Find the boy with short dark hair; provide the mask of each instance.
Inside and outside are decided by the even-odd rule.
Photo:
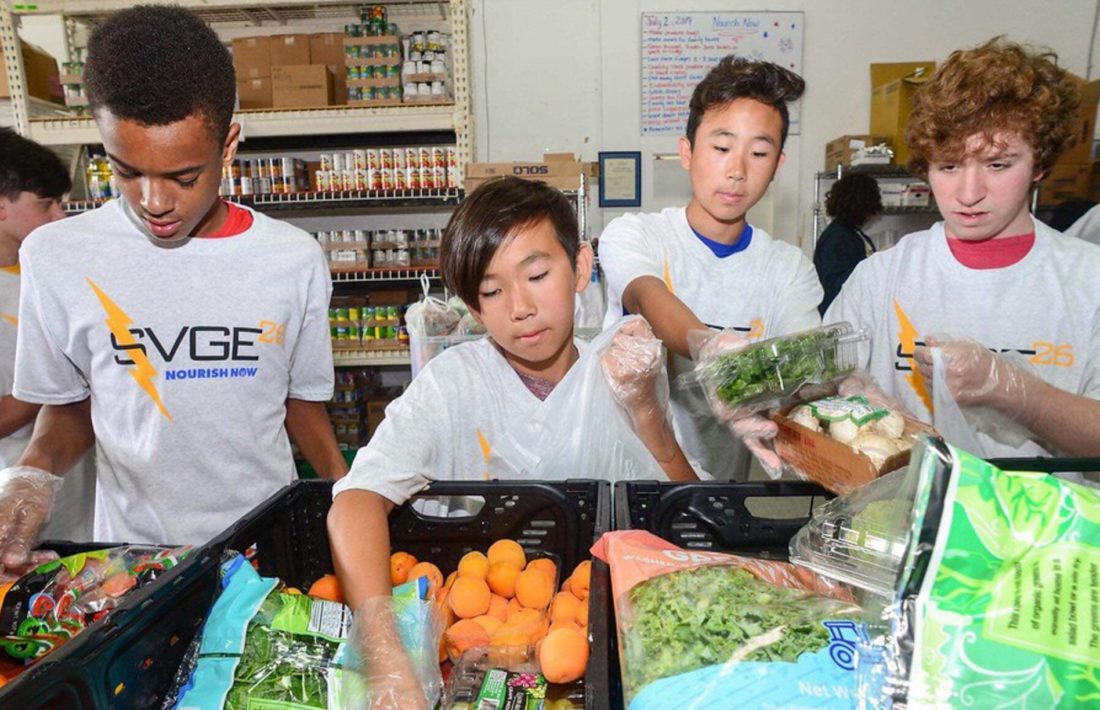
[[[18,324],[20,278],[19,251],[24,240],[36,228],[64,217],[60,201],[71,188],[71,181],[66,168],[54,153],[6,128],[0,128],[0,155],[6,156],[0,165],[0,469],[15,464],[27,446],[39,405],[20,401],[12,396]],[[91,522],[94,503],[94,472],[88,459],[82,459],[67,473],[54,510],[42,533],[45,538],[84,541],[91,538]]]
[[[693,196],[686,208],[669,208],[655,214],[629,214],[612,221],[599,237],[600,263],[607,276],[608,304],[605,328],[626,313],[641,314],[673,354],[670,377],[692,369],[688,332],[734,329],[753,339],[778,336],[820,325],[817,307],[823,296],[813,266],[797,247],[780,242],[747,222],[746,213],[762,198],[785,158],[783,148],[789,127],[788,104],[802,96],[803,79],[778,65],[728,56],[710,71],[693,92],[685,135],[679,139],[680,162],[690,174]],[[716,479],[744,478],[750,458],[711,414],[699,388],[673,388],[672,409],[678,437],[688,455]]]
[[[921,419],[933,423],[946,440],[983,456],[1100,456],[1100,247],[1058,233],[1033,218],[1029,209],[1033,192],[1074,136],[1079,100],[1076,86],[1051,53],[1039,53],[999,38],[977,48],[954,52],[917,93],[905,136],[911,151],[910,171],[927,179],[944,220],[928,230],[906,236],[893,249],[873,255],[859,265],[825,315],[825,322],[848,321],[872,334],[862,358],[883,389]],[[959,404],[968,421],[945,419]]]
[[[111,15],[90,37],[85,76],[90,104],[123,197],[85,214],[36,231],[22,249],[23,278],[15,388],[17,398],[46,405],[20,466],[0,472],[0,514],[19,522],[3,531],[4,563],[15,562],[33,541],[63,471],[95,441],[97,448],[98,485],[95,528],[97,540],[179,544],[204,542],[296,477],[288,434],[322,475],[337,477],[346,470],[323,405],[333,390],[333,367],[327,316],[331,285],[325,257],[306,232],[218,198],[222,168],[234,158],[241,127],[231,122],[236,84],[230,55],[218,38],[196,15],[176,7],[140,6]]]
[[[554,479],[577,478],[696,478],[673,436],[658,390],[663,367],[659,343],[642,319],[636,319],[586,345],[573,338],[574,297],[589,284],[593,256],[589,245],[581,243],[575,214],[565,195],[543,183],[507,177],[490,182],[468,195],[453,215],[443,236],[441,259],[445,282],[462,297],[474,317],[487,328],[488,338],[447,348],[421,371],[402,396],[387,407],[386,416],[366,447],[360,450],[348,475],[336,484],[329,523],[334,563],[349,603],[359,611],[368,600],[384,598],[390,593],[388,512],[434,480],[497,478]]]

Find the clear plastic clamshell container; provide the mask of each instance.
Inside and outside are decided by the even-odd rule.
[[[778,406],[807,384],[824,384],[836,381],[855,371],[858,361],[858,344],[868,339],[865,333],[855,330],[849,323],[841,322],[793,334],[752,343],[737,350],[725,352],[697,364],[696,371],[715,407],[760,410]]]

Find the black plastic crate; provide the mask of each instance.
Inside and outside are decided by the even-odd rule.
[[[789,540],[808,521],[813,507],[832,495],[816,484],[797,481],[763,481],[742,483],[714,482],[674,483],[644,482],[619,482],[615,488],[614,529],[644,529],[681,547],[786,559]],[[757,499],[764,505],[777,499],[789,500],[798,497],[800,513],[804,502],[804,515],[789,517],[757,515],[751,509]]]
[[[289,585],[305,588],[322,575],[333,572],[326,527],[327,513],[332,501],[330,481],[300,481],[283,489],[157,582],[139,591],[111,616],[85,631],[0,691],[0,708],[158,708],[171,690],[187,650],[210,609],[219,586],[218,571],[225,550],[253,551],[262,575],[277,576]],[[453,568],[468,550],[483,550],[500,537],[516,538],[529,552],[542,551],[558,556],[564,574],[589,555],[590,544],[611,526],[610,490],[607,482],[576,480],[559,482],[450,482],[434,484],[414,499],[436,496],[479,496],[485,503],[476,515],[454,518],[426,518],[415,511],[410,503],[395,509],[390,516],[391,545],[444,568]],[[608,613],[589,614],[593,649],[584,682],[586,708],[606,708],[610,682],[608,655],[610,624]],[[610,609],[610,583],[606,565],[593,563],[590,608]]]

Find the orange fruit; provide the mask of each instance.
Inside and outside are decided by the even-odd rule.
[[[524,570],[517,578],[515,587],[516,597],[524,607],[541,610],[546,609],[554,594],[554,584],[551,578],[547,577],[545,573],[539,569],[531,569],[529,564],[528,569]]]
[[[427,577],[429,581],[429,591],[434,592],[442,587],[444,579],[441,572],[437,566],[429,562],[418,562],[409,569],[407,573],[407,581],[415,580],[421,577]]]
[[[520,573],[521,569],[506,561],[491,564],[486,578],[491,590],[496,594],[508,599],[514,597],[516,579]]]
[[[583,632],[583,628],[582,630],[573,619],[562,619],[553,621],[550,625],[548,631],[551,632],[559,628],[565,628],[577,631]]]
[[[570,577],[570,589],[574,595],[583,600],[587,599],[590,585],[591,565],[591,561],[586,560],[579,564]]]
[[[518,599],[513,598],[507,603],[506,608],[506,617],[509,617],[516,612],[523,609],[523,605],[519,601]]]
[[[487,615],[483,615],[474,618],[473,620],[482,626],[488,634],[492,635],[504,622],[493,616]]]
[[[509,539],[502,539],[493,543],[488,550],[487,555],[488,560],[491,565],[502,562],[506,562],[514,566],[520,571],[527,565],[526,554],[522,546],[513,540]]]
[[[508,600],[496,594],[492,594],[488,614],[502,621],[506,621],[507,617]]]
[[[565,619],[569,620],[573,620],[576,615],[578,606],[583,602],[574,595],[566,590],[555,595],[551,604],[550,613],[550,617],[552,621],[556,621]]]
[[[458,575],[457,571],[453,571],[447,576],[443,585],[443,588],[449,589]]]
[[[512,624],[504,623],[491,635],[490,645],[495,646],[519,646],[526,647],[529,642],[529,638],[527,634]]]
[[[556,565],[552,560],[545,558],[538,558],[530,561],[525,570],[537,570],[542,572],[548,576],[551,585],[556,584],[557,578],[557,569]]]
[[[448,602],[457,616],[464,619],[470,619],[487,613],[491,603],[491,593],[488,586],[483,580],[469,577],[459,577],[454,583],[448,593]]]
[[[417,559],[413,556],[407,553],[399,551],[392,554],[390,558],[390,563],[391,583],[393,587],[404,583],[408,580],[408,571],[418,563]]]
[[[543,639],[537,650],[537,656],[541,672],[549,683],[569,683],[577,680],[584,676],[589,654],[589,647],[586,637],[579,631],[561,628],[553,630]]]
[[[489,633],[482,625],[471,619],[461,619],[445,631],[444,636],[446,643],[447,654],[453,662],[457,663],[463,652],[470,648],[489,645],[491,639]]]
[[[518,626],[533,622],[537,622],[541,615],[536,609],[521,609],[511,614],[507,617],[507,624]]]
[[[573,620],[582,628],[587,628],[589,617],[589,605],[586,599],[579,604],[576,610],[576,613]]]
[[[308,591],[308,596],[335,602],[344,603],[344,599],[338,578],[332,574],[327,574],[316,580],[311,586]]]
[[[472,551],[463,556],[460,561],[457,570],[458,577],[470,577],[485,580],[489,570],[489,561],[483,553],[476,551]]]

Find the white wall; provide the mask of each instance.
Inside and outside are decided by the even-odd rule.
[[[477,159],[494,161],[536,159],[545,151],[572,151],[594,161],[599,150],[640,150],[643,155],[643,211],[683,202],[691,193],[685,177],[678,193],[654,194],[654,154],[673,153],[676,138],[640,136],[640,14],[649,11],[800,11],[805,13],[804,77],[808,85],[802,109],[802,133],[787,140],[787,160],[768,195],[749,216],[777,236],[798,243],[810,230],[814,173],[823,169],[825,142],[842,134],[867,132],[870,94],[868,63],[944,58],[954,49],[975,45],[997,34],[1055,49],[1063,66],[1085,77],[1098,0],[990,0],[902,2],[895,0],[777,0],[761,3],[683,0],[472,0],[471,53]],[[594,210],[594,231],[621,211]],[[663,161],[658,171],[680,170],[676,165]],[[1100,44],[1094,48],[1094,63],[1100,63]]]

